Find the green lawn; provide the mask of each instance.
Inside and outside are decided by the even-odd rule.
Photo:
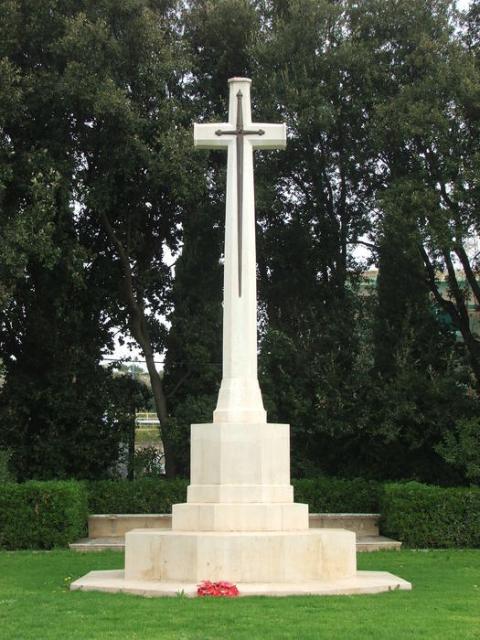
[[[141,640],[145,639],[192,640],[313,639],[392,640],[409,639],[480,640],[480,550],[464,550],[382,552],[359,555],[359,568],[390,571],[412,582],[415,590],[408,592],[394,592],[369,596],[317,597],[210,599],[165,598],[149,599],[134,596],[68,591],[68,582],[94,569],[122,568],[123,554],[112,552],[81,554],[62,550],[50,552],[0,552],[0,638],[7,640]]]

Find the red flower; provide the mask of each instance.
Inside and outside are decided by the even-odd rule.
[[[239,595],[238,588],[233,584],[229,582],[224,581],[216,582],[212,582],[207,580],[198,585],[197,594],[199,596],[228,597],[234,597]]]

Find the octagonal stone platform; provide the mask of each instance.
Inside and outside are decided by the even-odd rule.
[[[411,590],[412,586],[406,581],[387,572],[359,571],[352,577],[326,581],[315,581],[298,583],[236,583],[239,590],[239,596],[285,596],[316,595],[320,596],[373,594],[397,590]],[[71,591],[101,591],[111,593],[126,593],[147,597],[174,597],[181,594],[191,598],[197,596],[197,583],[149,581],[126,579],[124,571],[120,570],[110,571],[93,571],[71,584]]]
[[[126,535],[125,579],[185,582],[199,582],[205,579],[216,581],[275,583],[335,579],[355,576],[356,570],[355,533],[344,530],[325,529],[315,530],[279,532],[193,532],[142,530],[134,530]]]
[[[339,595],[377,593],[395,589],[411,590],[411,584],[387,572],[356,571],[355,533],[339,529],[321,529],[302,532],[198,532],[200,533],[151,530],[132,530],[127,536],[125,571],[94,571],[70,584],[72,590],[122,592],[146,596],[173,596],[179,593],[195,597],[198,583],[207,577],[213,581],[227,579],[236,583],[241,595]]]

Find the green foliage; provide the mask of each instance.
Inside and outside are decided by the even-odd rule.
[[[461,420],[455,424],[455,428],[445,434],[443,441],[437,447],[437,451],[447,462],[460,469],[468,480],[476,484],[480,484],[480,420],[478,416]]]
[[[0,449],[0,483],[10,482],[14,480],[13,479],[12,474],[10,469],[11,451],[4,449]]]
[[[89,513],[167,513],[171,511],[171,504],[186,501],[186,489],[188,482],[184,480],[163,480],[144,478],[132,482],[122,481],[97,481],[88,483]],[[377,512],[379,507],[382,485],[378,482],[359,479],[350,480],[331,478],[308,479],[294,480],[295,500],[299,502],[307,502],[310,506],[310,511],[321,512]]]
[[[477,44],[472,43],[472,32],[458,24],[454,5],[452,1],[428,2],[413,0],[383,3],[383,9],[379,10],[379,3],[369,1],[367,12],[358,11],[359,20],[370,33],[376,54],[377,70],[386,80],[375,88],[374,136],[383,165],[384,183],[379,203],[387,196],[399,216],[407,209],[414,222],[425,269],[425,278],[437,303],[463,338],[463,346],[478,388],[480,381],[480,344],[469,321],[467,303],[480,301],[477,259],[469,254],[468,245],[471,237],[477,235],[479,227],[478,204],[479,119],[478,100],[480,85]],[[443,295],[436,280],[438,272],[447,272],[448,295]],[[470,15],[470,27],[475,28],[474,9]],[[459,276],[457,264],[462,266],[463,274]],[[394,66],[395,73],[388,72]]]
[[[22,484],[5,483],[0,485],[0,547],[11,549],[48,549],[59,546],[64,546],[86,534],[87,510],[87,495],[84,485],[75,481],[37,482],[32,481]]]
[[[382,520],[381,529],[384,534],[401,540],[405,546],[421,548],[448,547],[480,547],[480,488],[442,488],[411,482],[406,484],[386,485],[381,505]]]
[[[323,478],[302,479],[291,481],[294,487],[295,501],[308,504],[310,513],[378,513],[383,492],[383,485],[375,481],[369,481],[358,478],[352,480],[322,477]]]
[[[259,33],[252,49],[255,65],[254,85],[259,119],[286,121],[289,133],[287,150],[260,156],[257,162],[257,214],[262,232],[258,237],[262,330],[260,378],[270,419],[291,423],[294,474],[341,473],[339,461],[345,460],[341,439],[355,428],[361,354],[362,301],[356,294],[359,265],[348,249],[367,229],[374,180],[368,146],[369,121],[365,118],[370,101],[370,74],[373,67],[365,41],[354,48],[350,39],[348,5],[344,3],[286,1],[261,3],[259,13]]]
[[[5,380],[0,393],[1,444],[12,449],[12,466],[18,479],[92,477],[104,474],[115,458],[119,438],[118,409],[113,407],[112,374],[100,365],[103,349],[111,345],[110,331],[111,322],[107,316],[98,249],[81,243],[85,230],[79,228],[73,202],[78,201],[76,190],[75,144],[71,129],[73,115],[66,107],[62,76],[66,65],[58,45],[65,32],[68,16],[78,3],[45,1],[26,5],[16,1],[3,4],[0,40],[1,76],[8,81],[0,92],[0,144],[8,147],[6,154],[0,154],[1,175],[6,177],[0,187],[0,352],[5,370]]]
[[[120,444],[128,439],[127,434],[134,417],[129,386],[135,383],[123,376],[113,377],[111,371],[88,359],[88,353],[76,351],[77,346],[57,335],[51,342],[44,341],[41,350],[45,357],[45,364],[53,357],[60,357],[65,347],[68,351],[63,360],[50,368],[39,372],[35,367],[36,355],[28,348],[17,361],[11,362],[7,383],[0,396],[0,414],[3,424],[1,439],[12,451],[11,465],[17,479],[41,479],[98,478],[107,477],[113,473],[119,456]]]
[[[144,478],[130,482],[126,481],[96,481],[88,482],[88,509],[91,514],[126,513],[171,513],[171,504],[185,502],[188,481],[179,479],[173,480],[162,480],[150,478]]]
[[[394,375],[389,379],[372,377],[364,388],[364,395],[359,406],[358,423],[365,437],[358,440],[362,469],[375,477],[389,479],[413,479],[441,484],[462,484],[464,480],[462,470],[446,463],[436,450],[445,435],[454,430],[458,421],[475,414],[479,403],[468,395],[468,386],[462,384],[453,362],[451,368],[439,373],[432,367],[421,368],[411,355],[408,339],[404,344],[402,352],[396,355]]]
[[[423,369],[433,366],[438,370],[446,359],[444,355],[453,351],[454,337],[447,334],[436,320],[419,248],[422,240],[417,228],[414,212],[409,208],[410,202],[402,200],[393,188],[384,198],[383,205],[385,212],[378,234],[378,273],[376,285],[377,300],[374,331],[375,347],[375,368],[378,373],[388,378],[398,367],[398,359],[407,342],[410,355],[410,365]]]
[[[136,480],[143,477],[154,478],[163,478],[165,473],[165,465],[164,454],[160,452],[157,446],[150,445],[135,449],[133,464],[133,475]]]
[[[28,3],[10,0],[0,6],[0,354],[7,378],[0,394],[0,447],[11,447],[13,467],[19,478],[104,477],[109,474],[131,423],[133,393],[100,366],[101,357],[111,348],[111,330],[120,327],[139,341],[145,352],[166,353],[164,377],[154,389],[158,410],[159,387],[165,386],[162,436],[173,472],[188,474],[189,423],[210,420],[221,375],[221,253],[224,207],[225,153],[192,153],[191,122],[225,118],[228,77],[252,76],[255,118],[288,123],[288,150],[256,154],[256,189],[262,386],[270,420],[291,422],[294,475],[329,474],[452,483],[478,479],[477,399],[471,397],[468,364],[480,381],[480,343],[469,325],[466,303],[480,300],[477,265],[461,252],[467,239],[479,235],[479,77],[478,2],[473,2],[462,30],[450,0],[338,0],[215,0],[181,3],[176,0],[45,0]],[[450,301],[435,300],[465,338],[462,346],[437,324],[430,309],[425,274],[435,295],[435,270],[459,263],[469,268],[469,289],[449,274]],[[377,306],[360,295],[357,277],[366,264],[354,258],[351,247],[366,240],[377,248],[380,267]]]
[[[48,548],[65,545],[84,535],[88,513],[170,513],[172,504],[186,501],[187,480],[163,480],[156,478],[143,478],[135,481],[43,482],[30,482],[22,484],[0,483],[0,546],[11,549],[22,548]],[[296,502],[309,503],[310,512],[331,513],[382,513],[381,529],[384,534],[401,540],[407,547],[480,547],[480,488],[443,488],[415,483],[387,484],[359,479],[352,480],[323,477],[293,481]]]

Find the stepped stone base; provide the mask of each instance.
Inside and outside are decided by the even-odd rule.
[[[219,503],[186,503],[172,505],[172,530],[181,531],[281,531],[309,530],[309,523],[308,504],[291,503],[247,503],[243,504]]]
[[[93,552],[109,550],[124,552],[125,548],[125,536],[118,536],[116,537],[109,537],[87,538],[69,544],[69,548],[73,551],[85,553],[86,552]],[[356,552],[371,552],[383,550],[401,550],[402,542],[382,536],[356,536]]]
[[[313,581],[298,583],[237,583],[240,596],[258,596],[327,595],[341,595],[374,594],[387,591],[398,590],[411,590],[412,584],[387,572],[357,571],[354,576],[326,581]],[[197,594],[197,584],[189,582],[169,582],[126,579],[124,571],[114,571],[93,571],[71,584],[71,590],[94,591],[100,591],[114,593],[127,593],[147,597],[159,597],[183,595],[194,598]]]
[[[402,542],[382,536],[357,536],[356,545],[357,552],[367,552],[393,550],[397,551],[401,549]]]
[[[93,572],[71,584],[71,588],[136,593],[144,595],[173,595],[180,591],[194,596],[197,584],[204,580],[234,582],[245,595],[263,594],[282,595],[310,593],[314,594],[371,593],[412,586],[400,578],[384,573],[356,572],[356,534],[343,528],[309,528],[308,506],[293,502],[293,488],[290,483],[289,452],[289,425],[260,423],[223,423],[191,425],[191,482],[187,490],[187,503],[173,506],[171,528],[141,528],[128,531],[125,536],[125,572]],[[146,519],[147,527],[155,521]]]
[[[125,547],[125,533],[137,528],[145,528],[167,530],[172,528],[172,514],[100,514],[90,516],[88,525],[89,533],[89,538],[83,539],[69,545],[72,550],[83,552],[93,552],[111,549],[123,552]],[[383,536],[379,536],[378,527],[379,514],[348,514],[314,513],[309,515],[309,528],[343,528],[356,533],[356,552],[373,551],[391,549],[399,549],[402,543]],[[255,509],[257,505],[249,504],[240,507]],[[274,509],[281,509],[282,503],[275,505]]]
[[[88,523],[89,539],[102,538],[124,537],[128,531],[138,528],[167,529],[172,529],[172,514],[98,514],[89,516]],[[378,528],[379,514],[323,513],[309,513],[309,528],[341,528],[353,531],[359,536],[379,536]],[[251,506],[255,509],[257,505],[243,505],[243,509]],[[173,505],[174,510],[181,505]],[[279,503],[280,509],[283,503]]]
[[[90,539],[103,538],[124,537],[128,531],[138,528],[171,529],[171,522],[172,518],[171,514],[99,514],[89,516],[88,521],[88,533]]]
[[[282,532],[203,532],[159,531],[145,529],[132,531],[126,534],[125,575],[127,580],[152,580],[166,582],[199,582],[203,580],[251,583],[293,583],[320,580],[325,581],[355,576],[356,570],[355,533],[339,529],[324,529]]]
[[[360,572],[356,570],[355,533],[339,529],[313,529],[303,532],[187,532],[145,529],[132,531],[127,534],[125,571],[93,571],[72,583],[71,590],[121,592],[147,596],[173,596],[180,593],[195,597],[198,583],[204,580],[226,580],[236,583],[241,595],[329,595],[370,594],[399,589],[411,590],[411,584],[389,573],[383,572]]]
[[[379,536],[379,528],[380,514],[370,513],[309,513],[309,524],[310,528],[343,528],[355,532],[359,536]]]

